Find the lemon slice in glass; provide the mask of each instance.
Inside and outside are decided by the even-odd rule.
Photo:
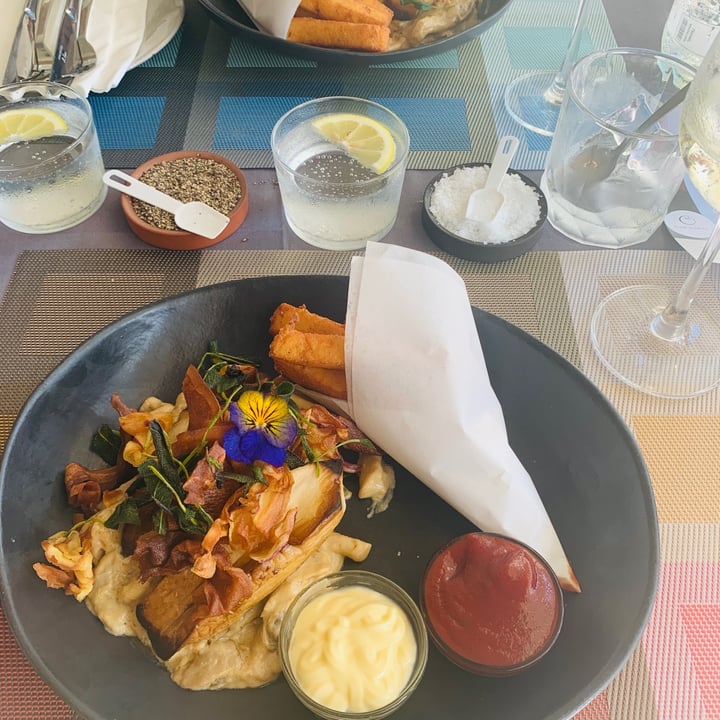
[[[330,142],[339,147],[343,148],[345,152],[364,166],[372,169],[378,174],[385,172],[390,166],[395,158],[396,148],[394,139],[389,129],[383,124],[371,118],[362,115],[351,113],[335,113],[321,116],[311,121],[314,129]]]
[[[23,109],[17,108],[0,112],[0,144],[19,141],[36,139],[66,132],[67,124],[59,114],[46,108],[33,108]]]

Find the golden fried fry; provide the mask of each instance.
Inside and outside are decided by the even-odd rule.
[[[340,370],[344,368],[344,336],[301,332],[289,326],[284,328],[275,336],[270,345],[269,354],[273,360],[279,360],[307,366]]]
[[[294,17],[290,24],[287,39],[291,41],[323,47],[357,50],[375,52],[385,52],[389,49],[390,31],[388,26],[363,23],[355,23],[304,17]]]
[[[347,399],[347,389],[346,378],[344,369],[338,370],[302,365],[281,360],[275,360],[275,369],[289,380],[304,387],[338,399]]]
[[[299,9],[311,15],[321,19],[348,22],[389,26],[393,16],[393,11],[379,0],[301,0]]]
[[[297,306],[282,302],[276,309],[271,317],[270,324],[270,334],[275,335],[284,327],[292,325],[297,331],[324,334],[343,335],[345,329],[344,325],[317,314],[310,312],[305,305]]]

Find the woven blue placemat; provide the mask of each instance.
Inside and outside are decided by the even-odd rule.
[[[157,154],[183,148],[215,151],[226,156],[245,168],[272,167],[269,140],[274,123],[287,109],[314,96],[351,95],[371,98],[393,109],[407,124],[411,138],[410,169],[439,169],[463,162],[490,160],[499,136],[512,132],[522,139],[512,167],[525,170],[542,169],[550,139],[525,130],[509,116],[503,105],[504,87],[515,76],[537,70],[557,71],[564,59],[578,0],[513,0],[501,19],[480,36],[459,47],[423,59],[363,68],[319,66],[313,62],[278,54],[241,40],[210,19],[195,2],[189,2],[182,28],[159,53],[126,74],[119,86],[109,93],[90,95],[106,166],[132,168]],[[601,0],[590,0],[578,55],[616,44]]]

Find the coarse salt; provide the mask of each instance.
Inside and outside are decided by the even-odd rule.
[[[465,213],[471,193],[476,189],[484,187],[488,174],[488,168],[484,166],[457,167],[452,174],[446,174],[434,184],[429,209],[437,221],[448,231],[473,242],[498,244],[508,242],[520,237],[533,228],[540,216],[539,198],[535,190],[515,174],[506,174],[503,178],[499,189],[504,198],[503,205],[490,223],[484,223],[466,219]]]

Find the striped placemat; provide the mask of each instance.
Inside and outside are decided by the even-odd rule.
[[[648,465],[656,497],[661,546],[660,584],[655,607],[641,642],[620,674],[576,716],[576,720],[720,720],[720,481],[720,390],[688,401],[669,401],[642,395],[618,383],[596,360],[588,339],[589,316],[600,299],[620,285],[653,281],[679,284],[691,266],[686,253],[631,250],[621,252],[607,251],[536,252],[499,265],[481,265],[438,254],[464,277],[472,304],[504,317],[554,348],[586,373],[610,399],[633,431]],[[178,292],[231,279],[282,274],[348,274],[351,255],[317,251],[204,251],[176,254],[150,250],[63,250],[24,252],[19,258],[0,309],[0,333],[8,350],[0,356],[0,451],[4,446],[12,423],[26,396],[53,367],[87,337],[126,312]],[[0,612],[0,720],[62,720],[76,716],[39,678],[16,645]],[[714,304],[720,314],[720,271],[714,267],[702,291],[702,301]]]
[[[490,161],[498,137],[508,133],[519,134],[522,142],[512,166],[522,170],[542,169],[550,140],[520,128],[507,113],[502,102],[505,85],[516,76],[536,70],[557,70],[562,65],[578,0],[513,0],[501,19],[480,36],[455,49],[418,60],[360,68],[328,66],[275,53],[239,39],[215,22],[195,3],[188,3],[185,22],[163,51],[128,73],[112,92],[90,96],[107,167],[134,167],[161,153],[184,148],[216,151],[245,168],[272,167],[269,139],[273,124],[286,110],[312,97],[332,95],[352,95],[371,98],[393,109],[407,124],[411,138],[410,169],[440,169],[466,161]],[[615,44],[601,0],[589,0],[579,55]]]

